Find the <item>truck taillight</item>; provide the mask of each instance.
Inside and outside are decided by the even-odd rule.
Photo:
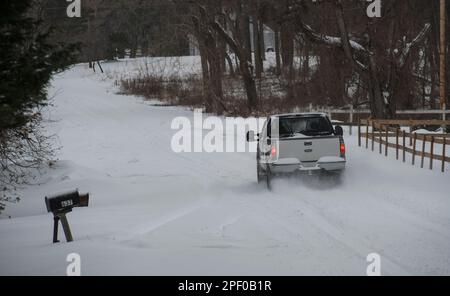
[[[345,157],[346,149],[345,145],[344,143],[340,143],[340,156],[344,158]]]
[[[272,146],[271,151],[271,155],[272,157],[276,157],[277,155],[277,148],[274,146]]]

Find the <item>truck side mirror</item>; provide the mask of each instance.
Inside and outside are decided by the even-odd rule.
[[[259,134],[257,134],[256,137],[254,131],[248,131],[246,137],[247,142],[253,142],[258,141]]]
[[[343,128],[340,126],[336,126],[335,129],[335,135],[338,136],[343,136]]]

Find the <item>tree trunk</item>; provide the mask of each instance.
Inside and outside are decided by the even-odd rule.
[[[211,110],[216,112],[220,114],[224,112],[223,99],[222,76],[222,59],[219,53],[221,51],[215,47],[215,40],[211,38],[208,48],[208,59],[210,74],[210,82],[212,90],[213,90],[212,95],[212,106],[210,106]]]
[[[209,112],[211,111],[209,109],[211,105],[212,107],[210,85],[209,67],[208,63],[206,50],[204,46],[200,44],[201,42],[199,41],[199,49],[201,58],[202,72],[203,94],[204,100],[206,107],[206,111]]]
[[[431,86],[430,91],[430,101],[429,105],[430,109],[436,109],[435,99],[436,93],[436,61],[433,49],[430,49],[429,52],[430,73],[430,81]]]
[[[250,111],[258,107],[258,99],[255,81],[251,70],[253,66],[247,60],[246,51],[244,47],[240,44],[233,38],[217,23],[212,23],[213,30],[216,30],[219,35],[230,47],[235,53],[239,60],[239,66],[242,77],[246,91],[247,95],[248,105]]]
[[[281,26],[281,49],[282,63],[283,75],[289,79],[291,78],[293,65],[294,47],[294,41],[293,28],[290,23],[283,23]]]
[[[370,87],[369,93],[370,101],[371,105],[372,117],[376,119],[382,119],[386,118],[383,92],[378,77],[377,68],[377,64],[375,59],[372,55],[369,58],[369,89]]]
[[[248,4],[243,1],[241,13],[241,17],[240,24],[241,25],[240,29],[243,42],[243,47],[245,55],[246,58],[249,63],[252,64],[252,52],[251,41],[250,24],[250,20]]]
[[[244,62],[240,62],[241,68],[241,72],[246,90],[247,97],[249,110],[254,110],[258,105],[258,97],[257,93],[255,80],[254,80],[249,68],[251,68]]]
[[[261,57],[263,61],[266,61],[266,50],[265,43],[264,28],[264,24],[262,20],[260,20],[259,25],[259,29],[260,43]]]
[[[279,25],[277,25],[276,24],[274,33],[275,35],[275,41],[274,39],[275,44],[275,48],[276,66],[276,74],[279,75],[281,74],[281,65],[280,40]]]
[[[206,46],[204,38],[201,30],[200,21],[198,17],[192,17],[192,21],[196,38],[198,42],[199,50],[201,59],[202,73],[203,96],[207,112],[212,111],[208,109],[210,109],[212,105],[211,99],[210,78],[209,74],[208,55]]]
[[[253,23],[254,45],[255,67],[256,77],[257,79],[261,79],[263,70],[263,59],[261,49],[261,45],[260,24],[260,20],[259,22],[258,17],[255,13],[253,16]]]
[[[223,40],[219,38],[218,42],[218,47],[220,58],[220,63],[221,71],[222,73],[226,73],[227,51],[226,53],[227,48],[226,44]],[[227,23],[226,18],[223,11],[222,10],[223,5],[222,4],[222,0],[220,0],[216,9],[217,9],[216,13],[219,15],[218,20],[219,18],[219,22],[226,30],[227,28]],[[232,69],[229,70],[232,71]]]
[[[309,80],[310,66],[309,60],[310,58],[309,50],[309,46],[307,43],[304,48],[304,60],[302,64],[301,73],[301,78],[304,83],[305,83]]]

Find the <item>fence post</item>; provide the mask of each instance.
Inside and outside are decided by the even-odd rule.
[[[358,122],[358,144],[360,148],[361,146],[361,119],[359,119]],[[352,134],[351,129],[352,129],[351,124],[353,123],[350,123],[350,135]]]
[[[375,134],[375,125],[373,120],[372,123],[372,130],[371,137],[372,139],[371,150],[374,151]]]
[[[445,166],[446,150],[446,138],[444,135],[443,139],[443,143],[442,160],[442,166],[441,170],[443,174],[445,171]]]
[[[380,125],[379,132],[379,153],[382,154],[382,143],[383,139],[382,138],[382,133],[383,125]]]
[[[447,133],[447,127],[445,123],[446,119],[446,106],[445,99],[442,107],[442,112],[443,126],[442,126],[444,134],[445,133]]]
[[[406,132],[404,129],[402,133],[403,135],[403,148],[402,146],[403,150],[402,148],[403,156],[402,154],[403,158],[403,162],[406,162]]]
[[[415,165],[416,148],[417,134],[417,133],[414,133],[413,140],[413,148],[412,161],[412,165]]]
[[[386,138],[385,153],[386,158],[388,155],[389,139],[389,125],[386,125],[386,134],[385,132]]]
[[[434,154],[434,144],[435,140],[434,136],[431,136],[431,147],[430,154],[431,152],[430,159],[430,170],[434,169],[433,168]]]
[[[427,138],[426,135],[424,135],[422,141],[422,149],[421,164],[421,168],[425,167],[424,166],[425,151],[426,141]]]
[[[409,127],[409,142],[410,140],[409,146],[412,146],[412,142],[413,138],[412,133],[413,130],[411,129],[413,128],[411,124]]]
[[[351,136],[352,134],[353,123],[354,115],[353,117],[354,113],[353,115],[354,110],[353,108],[353,104],[351,104],[350,107],[350,116],[349,114],[350,119],[350,123],[349,132]],[[360,147],[362,146],[360,145],[359,145]]]
[[[396,131],[396,160],[400,159],[399,158],[399,128],[397,128]]]
[[[366,124],[366,149],[368,149],[369,137],[369,122],[367,119]]]

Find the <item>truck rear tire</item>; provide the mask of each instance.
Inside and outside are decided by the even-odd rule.
[[[272,189],[272,175],[268,166],[267,165],[266,172],[266,182],[267,188],[270,192]]]
[[[265,180],[265,174],[263,174],[263,173],[260,166],[259,162],[257,162],[257,183],[259,184]]]

